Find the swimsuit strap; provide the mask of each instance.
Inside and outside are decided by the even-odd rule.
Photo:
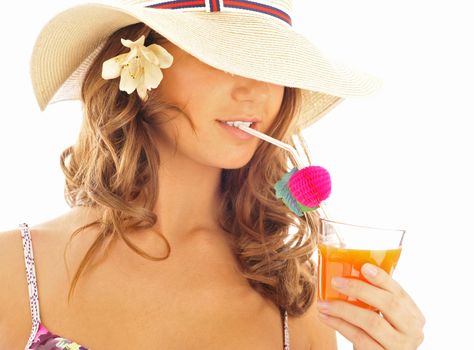
[[[30,307],[32,319],[32,331],[29,338],[26,349],[28,349],[35,336],[41,321],[40,317],[39,304],[38,292],[36,278],[34,257],[33,255],[32,242],[29,227],[25,222],[19,225],[21,233],[22,238],[26,272],[27,278],[28,288]]]

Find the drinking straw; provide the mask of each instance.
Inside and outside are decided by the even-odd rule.
[[[302,164],[299,160],[298,154],[295,148],[290,145],[280,141],[265,134],[249,127],[243,124],[236,122],[236,127],[246,132],[275,145],[288,151],[292,156],[294,160],[297,165],[298,170],[302,168]],[[330,219],[323,203],[321,202],[319,206],[326,219]]]

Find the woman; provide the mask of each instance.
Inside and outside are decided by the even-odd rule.
[[[114,5],[89,4],[72,8],[56,16],[42,31],[36,43],[31,63],[33,86],[41,109],[58,100],[81,97],[85,115],[77,142],[62,153],[61,166],[66,178],[65,196],[71,210],[66,214],[31,228],[24,224],[18,229],[0,234],[0,278],[5,281],[0,288],[0,348],[12,349],[282,349],[336,349],[335,330],[339,331],[359,349],[415,349],[422,341],[423,315],[400,286],[382,271],[365,277],[372,283],[342,284],[342,292],[363,300],[381,310],[383,317],[343,302],[317,303],[313,252],[319,217],[313,212],[300,218],[275,197],[273,186],[288,170],[288,154],[224,123],[231,121],[252,121],[252,127],[292,145],[292,137],[308,126],[346,97],[373,93],[379,84],[371,77],[328,62],[312,44],[291,29],[291,1],[190,1],[135,1]]]

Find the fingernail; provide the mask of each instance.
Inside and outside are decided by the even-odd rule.
[[[317,304],[318,309],[323,312],[325,312],[329,310],[329,303],[325,301],[318,301]]]
[[[340,289],[345,288],[348,284],[348,280],[344,278],[337,277],[333,277],[331,282],[333,287],[336,288]]]
[[[377,268],[374,266],[370,264],[366,263],[367,264],[364,264],[362,268],[363,268],[364,273],[370,276],[375,277],[377,274]]]

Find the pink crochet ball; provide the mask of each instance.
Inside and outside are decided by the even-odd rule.
[[[311,208],[318,207],[320,203],[329,197],[331,190],[331,182],[329,172],[321,166],[308,166],[298,171],[292,175],[288,182],[288,186],[293,197],[300,203],[307,207]]]

